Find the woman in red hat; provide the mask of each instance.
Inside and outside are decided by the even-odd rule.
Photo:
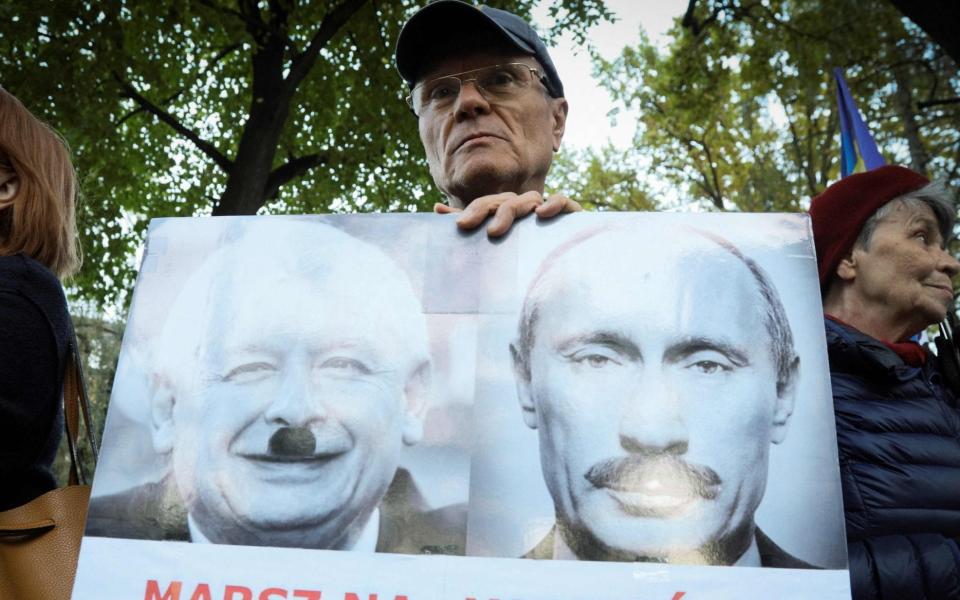
[[[960,599],[960,413],[955,395],[946,385],[935,358],[911,338],[944,318],[953,305],[952,279],[960,270],[960,263],[945,249],[955,222],[955,209],[943,187],[904,167],[888,166],[842,179],[813,200],[810,209],[817,253],[833,389],[851,579],[854,599]]]

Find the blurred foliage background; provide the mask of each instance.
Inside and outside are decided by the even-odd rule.
[[[83,190],[79,219],[85,260],[82,272],[68,284],[98,426],[102,427],[146,225],[153,217],[178,216],[427,210],[441,198],[429,178],[413,118],[402,99],[406,92],[392,64],[394,42],[404,21],[424,2],[408,0],[111,0],[7,0],[0,7],[0,83],[64,135],[72,147]],[[625,151],[610,146],[562,151],[547,185],[596,210],[696,210],[797,211],[839,175],[839,138],[832,68],[844,68],[853,95],[887,159],[960,185],[960,3],[950,0],[689,0],[664,45],[654,45],[643,32],[612,61],[594,52],[595,78],[626,110],[612,117],[612,128],[631,118],[638,122],[634,143]],[[553,25],[543,33],[549,41],[566,32],[591,52],[591,28],[616,16],[602,0],[560,0],[546,3]],[[529,17],[536,0],[506,0],[488,3]],[[597,85],[583,80],[566,85]]]

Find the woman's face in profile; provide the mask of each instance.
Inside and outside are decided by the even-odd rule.
[[[945,248],[946,242],[942,237],[937,219],[931,208],[925,205],[914,207],[899,202],[892,213],[878,222],[867,249],[855,248],[852,254],[852,263],[856,271],[855,284],[863,301],[878,312],[873,318],[881,318],[892,324],[912,323],[914,331],[918,331],[943,319],[953,300],[952,278],[960,271],[960,264]]]

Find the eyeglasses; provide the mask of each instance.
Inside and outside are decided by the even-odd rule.
[[[489,101],[499,101],[508,100],[519,95],[535,81],[539,81],[549,89],[544,77],[537,68],[521,63],[507,63],[453,74],[429,80],[414,87],[406,98],[407,103],[418,117],[429,111],[441,111],[452,106],[465,83],[473,82],[480,93]]]

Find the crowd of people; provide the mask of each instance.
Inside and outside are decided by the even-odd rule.
[[[888,166],[843,178],[810,201],[810,210],[822,298],[833,395],[852,592],[856,599],[960,598],[960,383],[944,362],[957,357],[946,345],[936,356],[915,340],[922,331],[945,320],[954,307],[953,279],[960,265],[949,249],[957,210],[948,189],[905,167]],[[487,224],[489,236],[503,236],[515,221],[532,213],[543,219],[581,210],[575,199],[545,193],[545,179],[563,136],[568,110],[560,75],[540,37],[528,23],[510,12],[443,0],[420,9],[405,25],[396,44],[396,66],[406,85],[431,175],[448,202],[435,207],[438,213],[462,212],[457,225],[468,230]],[[76,181],[66,143],[8,92],[0,89],[0,480],[0,511],[19,506],[57,486],[51,468],[63,427],[60,399],[71,328],[61,280],[75,272],[79,263],[75,225]],[[571,391],[560,382],[537,384],[544,357],[536,352],[537,332],[548,319],[570,327],[571,314],[562,312],[545,282],[527,299],[534,312],[513,347],[524,418],[545,440],[544,476],[557,508],[557,526],[527,557],[626,560],[655,554],[656,540],[638,540],[630,517],[616,523],[597,522],[591,511],[597,501],[557,474],[569,471],[568,457],[550,454],[551,430],[571,431],[556,408]],[[768,365],[777,389],[757,395],[757,410],[773,416],[762,428],[733,420],[726,425],[759,444],[744,449],[746,464],[766,469],[765,454],[790,419],[792,353],[789,326],[776,328],[779,300],[750,260],[716,240],[698,239],[696,245],[725,247],[719,255],[741,261],[741,277],[712,285],[737,287],[733,298],[765,308],[744,317],[744,328],[772,331],[768,345],[729,352],[734,363],[749,352],[781,351]],[[662,252],[668,272],[654,289],[638,277],[634,297],[655,297],[696,278],[710,278],[710,264],[692,267],[670,252],[671,235],[651,243],[611,230],[567,248],[542,281],[578,277],[580,293],[609,287],[610,272],[592,272],[590,262],[625,245],[642,244],[646,252]],[[719,475],[743,482],[738,492],[749,498],[744,514],[729,530],[720,525],[705,539],[692,537],[685,553],[709,552],[721,564],[810,568],[775,545],[753,523],[753,512],[763,492],[747,473],[725,472],[722,464],[714,470],[688,474],[702,489]],[[397,335],[413,345],[395,393],[369,397],[370,407],[395,419],[396,444],[415,443],[417,406],[409,383],[422,375],[422,330]],[[391,462],[380,479],[348,486],[366,498],[358,517],[315,533],[321,548],[360,542],[373,515],[389,512],[384,502],[407,475]],[[636,435],[613,436],[626,470],[635,456],[661,453],[660,469],[675,468],[687,444],[664,439],[654,442],[638,429]],[[204,500],[203,482],[185,479],[178,483],[196,503],[171,532],[152,529],[155,539],[189,539],[204,516],[217,515]],[[263,432],[263,442],[280,454],[295,452],[303,433],[293,417],[282,416],[284,432]],[[204,402],[172,406],[179,381],[171,383],[168,440],[187,427]],[[97,527],[145,498],[114,498],[104,501],[92,516]],[[354,258],[389,279],[391,267],[371,250],[359,247]],[[227,524],[217,530],[243,541],[258,531],[231,529]],[[664,332],[664,344],[679,344],[669,356],[691,352]],[[186,344],[190,337],[177,329],[169,343]],[[600,487],[605,473],[589,469]],[[629,355],[634,341],[618,341]],[[416,543],[404,537],[396,547]],[[641,327],[664,317],[653,315]]]

